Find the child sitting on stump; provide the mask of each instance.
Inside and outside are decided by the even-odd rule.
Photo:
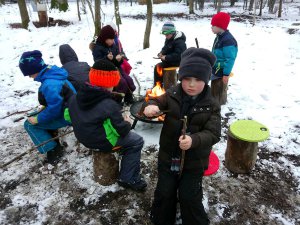
[[[78,92],[76,96],[72,96],[69,102],[69,111],[75,135],[81,144],[89,148],[108,153],[119,152],[122,156],[120,173],[118,182],[120,186],[132,189],[136,191],[144,191],[147,185],[145,181],[141,178],[140,171],[140,164],[141,152],[144,142],[142,137],[131,131],[131,125],[128,116],[123,118],[120,105],[112,99],[112,89],[117,86],[120,80],[120,72],[112,63],[107,60],[98,60],[92,67],[89,74],[89,83],[86,83]]]
[[[211,95],[210,88],[208,84],[212,69],[216,59],[215,57],[209,50],[196,48],[190,48],[183,52],[181,62],[179,68],[179,79],[181,83],[174,87],[172,87],[163,95],[148,101],[149,105],[145,107],[144,114],[148,117],[152,117],[158,114],[162,111],[167,111],[160,137],[160,147],[158,157],[158,179],[151,211],[151,221],[156,225],[174,225],[176,217],[177,195],[179,199],[182,222],[183,225],[209,225],[209,220],[202,203],[202,179],[204,171],[208,168],[209,157],[212,146],[220,140],[221,132],[221,125],[220,106]],[[187,118],[186,129],[186,136],[185,134],[182,119]]]
[[[66,98],[65,100],[62,92],[69,90],[68,93],[72,94],[76,92],[72,84],[67,80],[68,74],[65,69],[54,66],[47,65],[42,58],[42,53],[37,50],[23,53],[19,62],[19,67],[24,76],[28,76],[41,84],[38,91],[38,99],[40,104],[44,106],[43,110],[36,115],[28,117],[24,124],[25,129],[30,136],[35,145],[38,145],[52,138],[51,133],[59,128],[71,125],[69,122],[64,119],[64,111]],[[41,146],[38,149],[41,154],[47,154],[47,159],[48,163],[54,164],[58,162],[58,160],[63,154],[63,147],[55,141],[51,141]]]

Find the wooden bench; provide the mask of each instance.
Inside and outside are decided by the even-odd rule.
[[[266,140],[269,136],[269,131],[267,127],[262,124],[257,122],[253,120],[238,120],[230,125],[228,133],[227,142],[227,146],[225,154],[225,167],[230,171],[234,173],[249,173],[253,168],[255,164],[257,158],[258,148],[258,142]]]

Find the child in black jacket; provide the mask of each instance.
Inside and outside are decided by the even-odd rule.
[[[144,142],[142,137],[131,131],[131,125],[128,116],[123,118],[121,111],[123,109],[112,98],[111,90],[120,82],[120,74],[117,68],[110,62],[106,60],[98,60],[92,67],[89,74],[89,82],[79,90],[76,96],[72,96],[69,102],[69,111],[75,135],[79,142],[89,148],[105,152],[111,152],[118,151],[122,156],[120,173],[118,182],[121,186],[132,189],[136,191],[144,191],[147,185],[140,175],[140,164],[141,152]]]

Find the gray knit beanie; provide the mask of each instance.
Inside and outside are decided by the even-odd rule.
[[[209,81],[212,72],[212,68],[216,60],[216,58],[214,54],[210,51],[206,49],[200,48],[191,47],[184,51],[181,56],[181,60],[179,68],[179,78],[180,82],[184,77],[194,77],[204,81],[207,84]]]

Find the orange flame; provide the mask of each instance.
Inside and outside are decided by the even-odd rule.
[[[156,68],[157,73],[161,78],[163,75],[163,68],[159,65],[157,65]]]
[[[146,93],[145,101],[148,102],[149,98],[149,96],[152,97],[156,97],[161,95],[165,93],[165,89],[161,87],[161,83],[160,82],[156,82],[156,85],[152,90],[150,89],[147,90]]]

